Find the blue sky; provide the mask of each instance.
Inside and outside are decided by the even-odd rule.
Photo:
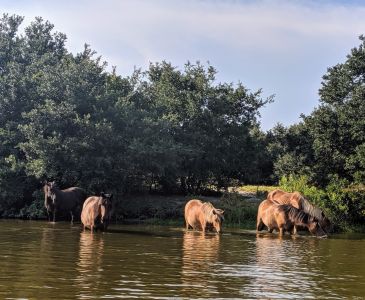
[[[0,11],[25,16],[24,26],[29,24],[36,16],[40,16],[54,24],[57,31],[64,32],[68,38],[67,48],[74,53],[82,51],[84,43],[90,44],[111,66],[116,64],[118,73],[122,75],[130,75],[135,67],[145,69],[150,62],[165,60],[180,68],[188,61],[210,62],[218,71],[217,81],[240,82],[253,91],[261,87],[265,97],[275,93],[275,101],[261,110],[261,125],[264,130],[270,129],[278,122],[288,125],[298,122],[301,113],[308,114],[318,105],[318,90],[321,84],[321,78],[329,67],[344,61],[351,48],[359,45],[358,36],[365,33],[365,1],[296,1],[282,0],[274,1],[194,0],[179,1],[169,0],[137,0],[123,1],[113,0],[93,1],[89,0],[71,1],[22,1],[0,0]]]

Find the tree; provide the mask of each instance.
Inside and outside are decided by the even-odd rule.
[[[164,192],[200,193],[211,184],[226,188],[233,179],[251,183],[267,181],[270,164],[265,146],[266,141],[259,127],[259,109],[271,101],[272,97],[263,100],[260,90],[252,92],[241,83],[216,83],[216,70],[211,66],[187,63],[181,70],[166,62],[154,63],[144,72],[137,70],[129,77],[118,76],[114,67],[111,73],[106,70],[106,63],[86,44],[82,52],[74,55],[65,49],[66,35],[55,32],[52,24],[38,17],[26,28],[24,36],[18,33],[23,17],[4,15],[0,23],[0,213],[17,215],[23,207],[42,208],[40,193],[41,181],[46,178],[56,180],[63,187],[77,185],[94,194],[103,190],[120,194],[154,188]],[[39,202],[31,203],[35,196]]]
[[[345,62],[328,69],[327,73],[323,77],[322,87],[319,92],[321,105],[310,115],[304,118],[305,123],[313,140],[314,161],[313,168],[317,183],[325,185],[333,175],[337,175],[341,178],[365,183],[365,158],[363,150],[365,146],[365,108],[364,104],[365,96],[365,40],[364,36],[360,36],[361,44],[357,47],[352,49]]]

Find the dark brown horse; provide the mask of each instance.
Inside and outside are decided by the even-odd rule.
[[[52,214],[53,217],[53,222],[56,222],[56,213],[71,213],[71,222],[73,222],[74,216],[80,208],[83,202],[86,198],[86,192],[82,189],[78,187],[72,187],[62,190],[59,189],[54,181],[52,182],[46,182],[43,188],[45,196],[45,207],[47,211],[48,219],[50,220]]]
[[[87,198],[84,203],[81,215],[81,220],[83,224],[84,229],[89,228],[91,232],[99,230],[106,230],[109,224],[111,216],[112,208],[112,204],[111,200],[112,198],[112,194],[107,194],[101,193],[101,197],[94,196]]]

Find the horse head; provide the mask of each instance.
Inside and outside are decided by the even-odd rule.
[[[52,201],[55,206],[56,200],[56,194],[58,190],[59,192],[59,189],[55,181],[51,181],[53,182],[48,182],[47,184],[49,188],[49,196],[52,200]]]
[[[315,218],[312,218],[314,219],[308,221],[308,230],[313,234],[320,237],[323,237],[327,235],[326,231],[323,229],[319,221]]]
[[[211,220],[214,228],[215,228],[218,233],[220,233],[222,230],[222,224],[224,220],[224,210],[220,209],[216,209],[215,207],[212,211],[213,216]]]
[[[110,218],[112,207],[112,202],[113,194],[105,194],[103,191],[101,194],[101,223],[103,223],[105,228],[106,225],[107,227]]]

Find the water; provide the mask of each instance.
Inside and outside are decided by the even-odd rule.
[[[261,234],[257,236],[255,232],[239,230],[234,231],[227,229],[223,235],[210,234],[204,235],[197,232],[186,232],[181,228],[146,226],[110,226],[110,232],[93,234],[82,232],[80,226],[63,223],[52,224],[45,222],[19,221],[0,221],[0,299],[199,299],[203,298],[220,299],[286,299],[342,299],[346,298],[361,299],[365,296],[365,235],[336,235],[324,240],[308,236],[301,236],[294,238],[287,236],[281,239],[275,234]]]

